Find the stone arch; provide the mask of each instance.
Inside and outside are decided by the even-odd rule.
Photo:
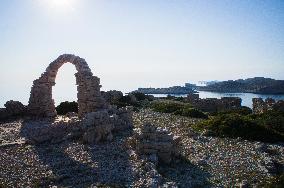
[[[54,86],[57,73],[60,67],[65,63],[69,62],[75,65],[77,72],[75,75],[76,79],[78,104],[79,111],[78,112],[79,117],[82,117],[85,113],[98,111],[98,110],[106,108],[106,104],[105,101],[101,95],[100,90],[101,86],[99,77],[93,76],[93,74],[87,63],[84,59],[74,55],[70,54],[64,54],[59,56],[56,60],[50,63],[46,70],[38,79],[34,80],[33,85],[31,89],[30,97],[28,107],[29,113],[32,115],[47,117],[53,117],[57,115],[55,108],[54,100],[52,98],[52,86]]]

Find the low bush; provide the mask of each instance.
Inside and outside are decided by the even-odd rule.
[[[153,101],[154,100],[154,96],[152,95],[147,95],[143,93],[137,92],[135,92],[131,93],[135,96],[138,101],[148,100],[149,101]]]
[[[211,114],[214,115],[218,115],[231,113],[243,115],[247,115],[252,114],[252,109],[248,107],[244,106],[239,107],[241,108],[232,109],[218,112]]]
[[[269,129],[272,129],[283,134],[284,134],[284,114],[283,112],[275,111],[269,111],[262,114],[254,114],[250,116],[253,119],[259,124],[264,126]]]
[[[154,97],[150,95],[146,95],[142,93],[135,92],[127,95],[123,96],[118,100],[111,103],[113,105],[115,105],[120,108],[123,107],[128,106],[132,106],[134,107],[134,111],[139,111],[140,108],[149,107],[150,104],[151,103],[149,102],[154,100]]]
[[[271,178],[270,182],[260,184],[259,186],[258,184],[258,187],[269,188],[283,188],[284,186],[284,173],[283,173],[279,175],[278,175],[275,177]]]
[[[60,103],[56,108],[57,114],[60,115],[64,115],[68,113],[69,112],[74,112],[78,113],[78,103],[74,101],[72,102],[65,101],[65,102]]]
[[[165,113],[174,113],[175,115],[179,115],[188,117],[201,118],[206,118],[208,117],[206,114],[199,110],[192,108],[192,106],[188,104],[183,103],[174,101],[156,101],[151,104],[151,108],[155,111]]]
[[[230,113],[226,114],[222,114],[215,116],[213,116],[208,120],[201,122],[198,124],[194,125],[194,129],[199,130],[197,131],[207,130],[215,136],[224,137],[230,137],[234,138],[239,137],[249,140],[254,140],[268,142],[273,142],[284,141],[284,135],[277,129],[264,125],[260,120],[262,118],[258,117],[252,118],[252,115],[242,115],[234,113]]]
[[[168,100],[172,100],[177,101],[184,102],[184,97],[180,96],[177,96],[167,95],[166,99]]]

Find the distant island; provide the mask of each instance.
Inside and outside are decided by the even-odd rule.
[[[147,94],[185,94],[194,93],[195,91],[196,85],[187,83],[186,82],[185,86],[174,86],[166,88],[137,88],[139,89],[132,92],[137,92]]]
[[[259,77],[255,77],[253,78],[244,79],[232,80],[224,81],[211,84],[205,86],[201,86],[197,87],[197,90],[203,91],[207,91],[225,93],[236,93],[240,92],[245,93],[268,94],[284,94],[284,80],[277,80],[269,78]]]
[[[196,84],[186,83],[185,82],[185,86],[174,86],[166,88],[139,88],[132,92],[138,92],[146,94],[174,94],[178,95],[194,93],[198,91],[206,91],[224,93],[244,93],[267,94],[284,94],[284,80],[276,80],[271,78],[257,77],[252,78],[244,79],[222,81],[216,81],[218,80],[210,81],[199,81],[198,83],[206,86],[197,86]]]

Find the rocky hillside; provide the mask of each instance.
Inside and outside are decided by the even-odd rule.
[[[137,88],[139,89],[133,92],[137,92],[147,94],[185,94],[192,93],[195,91],[192,88],[188,87],[176,86],[172,86],[174,87],[162,88]]]
[[[284,94],[284,80],[277,80],[269,78],[258,77],[254,77],[256,78],[253,78],[234,80],[225,81],[206,86],[201,87],[197,88],[202,91],[223,92],[245,92],[249,93],[268,94]]]
[[[40,127],[50,126],[50,121],[45,120],[23,119],[0,123],[0,187],[50,187],[54,186],[63,187],[189,187],[248,187],[256,186],[260,187],[271,180],[278,172],[283,170],[284,160],[284,150],[283,143],[271,144],[240,139],[212,137],[194,131],[191,127],[203,119],[189,118],[171,114],[159,113],[146,109],[133,113],[134,128],[114,133],[112,140],[93,144],[84,144],[81,140],[68,137],[48,143],[47,142],[36,144],[29,142],[23,133],[35,131]],[[132,143],[136,136],[141,137],[136,130],[143,130],[144,122],[150,122],[154,126],[159,127],[160,132],[167,133],[162,137],[157,133],[142,134],[142,140],[138,148]],[[179,156],[172,158],[170,165],[159,161],[159,157],[164,156],[167,160],[170,141],[173,137],[179,138]],[[139,153],[141,149],[152,153],[158,152],[158,158],[153,153],[149,156]],[[62,117],[68,122],[68,118]]]

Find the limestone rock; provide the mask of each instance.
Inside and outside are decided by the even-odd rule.
[[[51,117],[55,117],[57,113],[55,109],[54,101],[52,98],[52,88],[55,84],[55,79],[58,71],[61,66],[65,63],[69,62],[76,66],[77,73],[75,74],[76,78],[76,83],[78,92],[77,96],[78,100],[78,113],[79,117],[83,117],[86,113],[100,110],[106,108],[107,106],[104,99],[101,95],[100,90],[100,79],[92,74],[91,70],[85,60],[77,56],[70,54],[63,54],[54,61],[50,63],[45,72],[37,79],[33,83],[31,90],[28,108],[30,115],[36,116]]]
[[[115,121],[114,122],[114,131],[120,131],[128,129],[132,129],[133,127],[133,122],[132,118],[133,112],[133,107],[129,106],[125,107],[123,107],[117,110],[114,116]]]
[[[74,120],[66,122],[65,121],[51,122],[47,120],[42,121],[38,120],[40,121],[33,121],[33,123],[28,122],[24,124],[24,125],[22,129],[22,134],[27,138],[28,142],[35,144],[40,144],[44,142],[56,143],[64,141],[66,139],[70,138],[70,133],[71,135],[73,131],[77,131],[81,129],[79,127],[80,125],[78,120]]]
[[[284,101],[282,100],[277,101],[277,103],[274,99],[270,98],[267,98],[265,101],[261,98],[254,98],[252,99],[253,103],[253,113],[259,114],[262,113],[266,112],[270,110],[273,110],[280,111],[284,112]]]
[[[102,91],[101,93],[103,97],[106,101],[107,102],[111,104],[112,103],[119,101],[119,99],[120,99],[123,97],[123,93],[120,91],[115,90],[111,90],[106,92]]]
[[[158,128],[154,126],[149,123],[145,123],[140,129],[136,130],[136,133],[135,137],[136,141],[136,148],[140,154],[144,154],[149,156],[151,160],[156,157],[153,156],[158,156],[159,161],[161,161],[165,163],[170,163],[172,160],[177,151],[175,147],[178,143],[179,141],[179,137],[174,137],[168,130],[160,128]]]
[[[114,129],[114,125],[113,124],[110,116],[106,110],[102,110],[102,111],[88,113],[84,118],[82,121],[82,126],[85,132],[83,135],[83,140],[87,143],[97,143],[104,140],[109,141],[113,139],[112,130]]]

